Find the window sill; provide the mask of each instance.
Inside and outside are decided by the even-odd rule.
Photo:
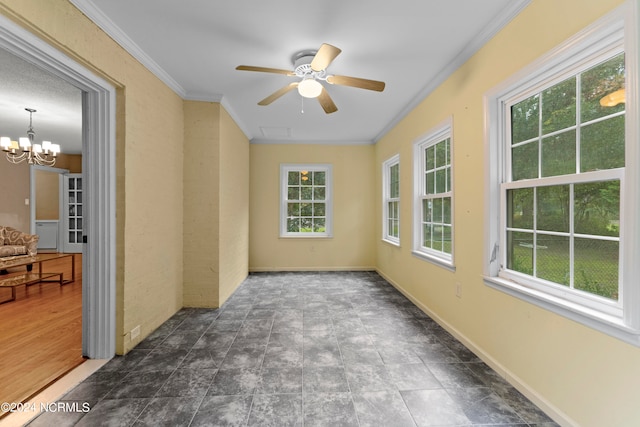
[[[484,281],[486,285],[537,306],[569,319],[635,346],[640,347],[640,330],[632,328],[624,324],[622,319],[593,310],[524,286],[510,280],[497,277],[484,276]]]
[[[282,239],[331,239],[334,237],[331,235],[324,235],[316,234],[304,235],[300,234],[302,235],[280,235],[279,238]]]
[[[431,263],[444,268],[452,272],[456,271],[455,265],[449,260],[443,259],[438,257],[414,250],[413,250],[411,254],[420,259]]]
[[[383,238],[382,241],[383,242],[392,246],[400,248],[400,243],[399,241],[395,241]]]

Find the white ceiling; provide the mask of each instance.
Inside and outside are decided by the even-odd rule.
[[[79,89],[0,48],[0,136],[8,136],[15,140],[21,137],[26,137],[29,124],[29,114],[24,108],[36,109],[32,121],[36,142],[48,140],[61,145],[63,152],[70,153],[80,153],[82,149],[82,95]]]
[[[376,141],[528,4],[531,0],[274,0],[270,1],[240,0],[229,1],[193,0],[182,2],[170,0],[70,0],[82,11],[184,99],[221,102],[253,142],[279,142],[370,143]],[[327,69],[329,73],[385,81],[387,86],[382,93],[344,86],[325,85],[338,108],[337,112],[327,115],[315,100],[301,98],[294,90],[264,108],[256,103],[297,78],[288,76],[235,70],[237,65],[248,65],[292,69],[291,56],[301,50],[318,49],[323,42],[342,48],[342,52]],[[65,103],[52,111],[51,121],[61,123],[70,110],[79,111],[79,91],[60,89],[65,84],[38,83],[36,74],[7,77],[13,71],[2,56],[0,60],[0,134],[9,121],[17,120],[21,130],[26,128],[28,117],[24,107],[37,108],[33,123],[38,135],[48,133],[46,98],[59,96]],[[5,91],[13,92],[12,105],[7,105]],[[75,99],[76,107],[68,110],[69,99]],[[10,117],[7,112],[8,106],[15,109]]]

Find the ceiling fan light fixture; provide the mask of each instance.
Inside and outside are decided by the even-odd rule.
[[[323,87],[321,83],[316,80],[312,78],[302,80],[298,85],[297,88],[300,95],[306,98],[317,98],[322,93]]]

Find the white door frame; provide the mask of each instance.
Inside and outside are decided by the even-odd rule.
[[[85,233],[88,239],[83,251],[82,340],[83,355],[90,358],[111,358],[115,353],[115,154],[115,89],[110,84],[53,47],[4,16],[0,15],[0,47],[68,82],[83,91],[83,180],[87,193],[85,197]]]

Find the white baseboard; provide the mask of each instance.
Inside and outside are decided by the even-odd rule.
[[[376,271],[376,268],[372,266],[340,266],[318,267],[311,267],[261,267],[249,268],[249,273],[272,272],[307,272],[320,271],[324,272],[331,271]]]

